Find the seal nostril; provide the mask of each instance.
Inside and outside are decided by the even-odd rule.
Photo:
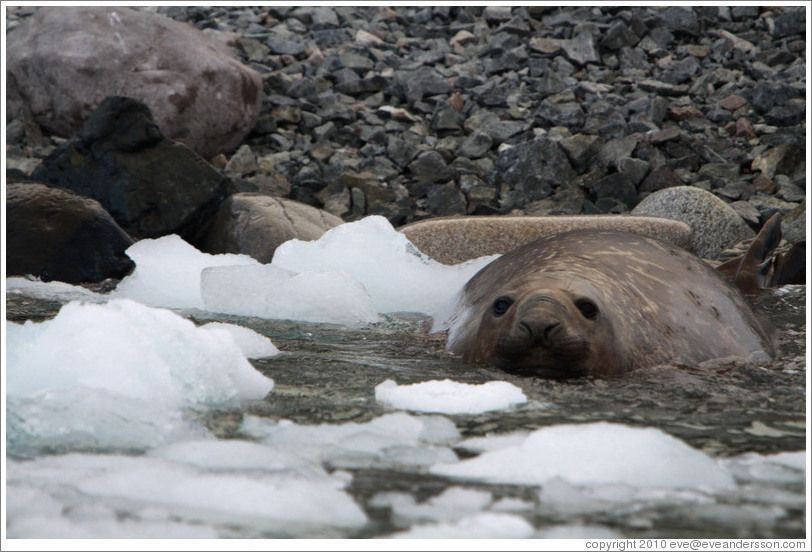
[[[549,324],[545,327],[543,333],[543,337],[545,341],[549,341],[551,337],[554,332],[560,325],[558,322]]]

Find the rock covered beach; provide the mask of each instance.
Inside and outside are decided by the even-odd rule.
[[[245,252],[267,263],[275,246],[292,237],[312,239],[331,226],[377,213],[396,226],[431,217],[461,215],[646,214],[684,219],[698,236],[712,235],[717,247],[697,252],[707,259],[751,236],[775,211],[785,214],[784,234],[792,242],[805,236],[806,10],[802,7],[403,7],[265,7],[163,7],[138,10],[143,15],[198,29],[184,56],[195,59],[195,48],[235,57],[220,62],[242,92],[233,97],[175,78],[170,70],[146,72],[164,88],[149,89],[149,78],[129,85],[107,70],[94,76],[94,87],[104,90],[104,78],[113,81],[105,95],[132,95],[146,104],[156,123],[131,106],[116,107],[80,133],[97,104],[59,106],[77,85],[20,68],[43,58],[36,32],[60,26],[32,8],[13,8],[8,11],[10,88],[7,127],[8,182],[35,180],[95,198],[133,240],[175,233],[206,252]],[[164,36],[178,26],[171,24],[148,61],[159,70],[179,45]],[[215,140],[211,137],[224,117],[232,117],[230,139]],[[87,35],[102,25],[83,11],[70,25],[87,25]],[[144,22],[124,25],[121,31],[150,33]],[[110,197],[113,186],[130,190],[128,198]],[[92,151],[78,167],[71,152]],[[174,147],[180,141],[207,160]],[[50,69],[67,62],[49,58]],[[14,185],[14,194],[33,191]],[[110,231],[120,250],[119,231]],[[182,73],[190,61],[171,70]]]

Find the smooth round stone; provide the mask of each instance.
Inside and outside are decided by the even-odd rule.
[[[687,247],[691,238],[691,229],[685,222],[656,217],[617,215],[593,215],[587,216],[500,216],[438,218],[411,223],[399,229],[419,250],[440,262],[447,264],[455,264],[483,256],[504,253],[526,243],[542,237],[571,230],[590,229],[623,230],[653,237],[680,247]]]

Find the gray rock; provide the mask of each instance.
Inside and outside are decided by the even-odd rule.
[[[224,169],[227,174],[238,177],[242,177],[256,172],[259,167],[256,155],[248,145],[242,145],[229,160]]]
[[[633,138],[628,137],[624,138],[611,140],[605,143],[601,148],[598,155],[598,159],[604,171],[618,167],[619,160],[622,158],[630,158],[637,145],[637,141]]]
[[[672,6],[662,10],[659,14],[665,26],[675,33],[681,33],[696,37],[699,33],[699,22],[692,7],[682,7]]]
[[[653,79],[644,79],[638,83],[638,87],[642,90],[655,93],[659,95],[668,96],[684,96],[688,91],[688,87],[684,85],[677,85],[664,82]]]
[[[621,157],[617,162],[618,171],[627,175],[634,186],[639,186],[648,173],[650,168],[650,164],[644,160],[628,157]]]
[[[21,157],[7,156],[6,161],[6,175],[9,181],[30,180],[30,176],[40,163],[41,162],[38,158]],[[13,173],[18,175],[12,179],[13,178],[9,176]]]
[[[783,105],[789,100],[798,96],[800,91],[784,83],[778,82],[759,82],[752,90],[751,104],[762,114],[770,111],[773,107]]]
[[[565,155],[555,143],[545,139],[540,139],[518,145],[501,151],[497,159],[494,170],[490,176],[490,184],[502,190],[501,204],[503,209],[508,210],[530,202],[542,199],[552,194],[553,189],[566,186],[575,180],[576,176]]]
[[[789,101],[784,105],[774,107],[767,112],[764,117],[767,124],[784,127],[798,125],[804,122],[806,113],[806,105],[804,101],[800,99],[794,99]]]
[[[741,216],[741,218],[745,221],[753,228],[757,228],[760,222],[760,214],[756,208],[747,201],[736,201],[729,205]]]
[[[524,210],[526,215],[533,216],[577,215],[581,213],[586,194],[582,188],[573,185],[561,189],[555,190],[552,196],[533,202],[527,204]]]
[[[307,48],[297,40],[287,38],[274,34],[273,34],[267,38],[265,43],[272,54],[281,55],[301,56]]]
[[[107,278],[122,278],[135,266],[124,252],[134,241],[96,201],[64,190],[29,182],[9,184],[6,188],[6,275],[33,275],[45,281],[56,280],[70,283],[99,282]]]
[[[417,147],[412,143],[394,136],[389,136],[387,140],[387,153],[392,160],[400,167],[406,167],[414,158],[417,155],[418,151]]]
[[[295,201],[258,194],[241,193],[230,196],[223,203],[210,228],[201,242],[201,249],[212,254],[231,253],[247,254],[263,263],[270,263],[277,247],[289,239],[316,240],[329,229],[342,223],[341,219],[329,213]]]
[[[774,19],[774,26],[772,32],[773,37],[777,39],[794,35],[803,35],[804,32],[806,19],[808,12],[800,7],[787,7],[784,13]]]
[[[639,201],[639,197],[636,189],[629,176],[625,173],[612,173],[598,180],[591,186],[591,190],[596,198],[596,203],[603,199],[611,199],[621,204],[625,207],[622,211],[626,211],[634,207]]]
[[[305,24],[317,29],[332,27],[336,27],[340,24],[337,14],[332,8],[324,6],[306,6],[296,8],[291,12],[290,16],[299,19]]]
[[[751,164],[751,169],[759,171],[770,179],[778,174],[783,174],[792,177],[797,173],[804,170],[805,166],[805,151],[803,147],[797,144],[787,143],[771,148],[756,156]]]
[[[591,63],[598,63],[600,59],[591,33],[585,32],[581,32],[571,39],[563,41],[561,46],[566,57],[571,61],[579,65],[585,65]]]
[[[636,45],[640,38],[622,21],[617,21],[610,26],[601,40],[600,43],[601,48],[616,51],[624,47],[632,47]]]
[[[485,205],[492,205],[496,199],[497,193],[495,189],[488,186],[481,185],[471,187],[467,194],[470,207],[468,212],[473,212],[477,207]]]
[[[583,127],[586,117],[583,109],[577,102],[555,103],[546,99],[541,102],[534,116],[538,120],[542,122],[545,126],[566,126],[572,128]]]
[[[424,96],[430,96],[440,94],[446,94],[453,91],[453,86],[434,69],[427,66],[422,66],[418,69],[413,71],[400,71],[396,72],[396,81],[402,86],[405,91],[406,99],[413,102],[422,100]]]
[[[632,210],[632,214],[661,217],[680,220],[688,224],[694,230],[689,249],[702,258],[715,259],[721,251],[756,235],[733,208],[711,193],[694,187],[684,186],[677,186],[653,193],[642,201]]]
[[[337,58],[338,68],[344,68],[352,70],[361,75],[362,75],[371,70],[374,66],[373,61],[368,57],[359,53],[353,52],[348,52],[339,55]]]
[[[431,128],[436,132],[440,134],[448,132],[453,132],[462,130],[464,119],[462,115],[445,102],[439,102],[435,109],[431,121]]]
[[[604,143],[604,140],[598,136],[582,134],[577,134],[563,139],[559,143],[560,147],[566,154],[570,161],[572,166],[578,174],[582,174],[588,170],[592,162],[596,157]]]
[[[758,193],[754,195],[749,199],[749,203],[758,210],[763,221],[765,221],[778,212],[785,214],[792,212],[798,207],[797,203],[788,202],[780,199],[774,196],[770,196]]]
[[[512,8],[509,6],[488,6],[483,11],[482,15],[485,20],[486,21],[491,24],[508,22],[512,17]]]
[[[698,172],[699,179],[706,179],[710,180],[714,187],[723,187],[727,184],[737,180],[740,175],[740,167],[738,163],[722,162],[718,163],[708,163],[702,166]]]
[[[805,191],[802,187],[797,185],[788,177],[784,175],[777,175],[775,178],[775,182],[778,187],[778,191],[776,195],[787,201],[794,202],[799,202],[804,201],[806,196]]]
[[[477,131],[466,137],[460,145],[456,153],[459,155],[473,159],[482,157],[488,152],[493,142],[493,141],[489,135],[485,133]]]
[[[782,231],[784,239],[791,243],[796,243],[806,239],[806,207],[805,200],[802,204],[784,215],[782,221]]]
[[[125,93],[150,107],[159,126],[168,138],[180,141],[207,158],[235,148],[254,127],[262,102],[262,84],[258,74],[235,59],[225,45],[189,26],[145,11],[122,7],[48,7],[42,8],[8,34],[6,55],[10,88],[16,88],[39,125],[49,133],[71,138],[105,97]]]
[[[436,151],[431,150],[421,154],[407,166],[412,174],[419,180],[423,182],[443,182],[455,177],[454,171],[449,168],[441,155]]]
[[[396,198],[395,193],[381,178],[378,174],[368,171],[359,172],[347,171],[341,175],[341,182],[352,191],[357,188],[363,190],[364,194],[364,203],[367,214],[383,205],[393,202]]]
[[[548,64],[544,69],[538,69],[539,73],[538,81],[536,85],[536,91],[543,97],[559,93],[563,91],[567,88],[567,81],[561,76]],[[531,77],[533,69],[531,64]]]
[[[427,195],[427,203],[430,210],[435,216],[447,216],[465,214],[466,210],[466,201],[464,196],[461,191],[452,184],[447,184],[443,185],[435,185],[430,188]]]
[[[686,185],[685,183],[665,162],[660,162],[655,165],[640,185],[639,190],[641,194],[650,193],[669,188]]]
[[[618,57],[620,68],[624,75],[630,75],[634,72],[639,72],[646,75],[651,68],[651,64],[646,53],[642,49],[638,48],[622,47]]]

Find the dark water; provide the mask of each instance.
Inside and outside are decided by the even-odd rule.
[[[445,378],[467,383],[482,383],[493,380],[508,381],[521,388],[530,400],[519,408],[476,415],[450,416],[465,437],[532,429],[563,423],[608,421],[643,427],[656,427],[713,456],[725,458],[749,452],[768,454],[806,449],[806,294],[803,286],[767,292],[756,301],[760,312],[777,329],[781,359],[766,365],[731,361],[714,363],[701,369],[663,367],[612,379],[585,378],[569,381],[551,381],[511,375],[490,367],[470,365],[446,352],[444,334],[428,334],[431,320],[420,315],[398,315],[377,326],[352,331],[319,325],[217,316],[217,320],[244,324],[270,337],[285,354],[253,362],[258,369],[275,380],[273,400],[249,407],[250,414],[290,419],[302,424],[364,422],[384,413],[384,408],[374,400],[374,387],[388,378],[402,384]],[[574,515],[536,509],[535,527],[576,521],[607,526],[629,537],[771,537],[800,538],[805,535],[804,508],[790,507],[784,517],[761,526],[740,512],[751,512],[757,519],[764,504],[732,497],[729,504],[714,505],[720,512],[695,512],[695,506],[653,504],[649,512],[643,504],[629,527],[617,511]],[[441,478],[416,473],[385,470],[357,470],[350,490],[363,505],[381,489],[413,493],[418,501],[438,493],[450,484]],[[533,490],[520,486],[482,486],[498,497],[528,497]],[[386,512],[367,511],[379,524],[380,533],[393,529]],[[805,482],[797,482],[768,489],[803,495]],[[217,429],[225,437],[230,431],[227,424]]]
[[[551,381],[511,375],[486,366],[472,366],[446,352],[444,335],[427,333],[432,321],[422,315],[398,314],[377,325],[355,330],[333,326],[199,313],[185,313],[199,323],[215,320],[240,324],[270,337],[283,354],[251,362],[276,383],[269,400],[251,403],[244,410],[213,413],[205,423],[220,438],[240,438],[241,419],[248,414],[306,424],[365,422],[387,412],[374,398],[374,387],[389,378],[400,384],[447,378],[466,383],[482,383],[493,380],[509,381],[523,390],[529,402],[509,411],[450,416],[464,437],[503,433],[565,423],[606,421],[644,427],[656,427],[717,458],[729,458],[746,453],[769,454],[806,449],[806,294],[803,285],[768,292],[757,300],[758,309],[777,329],[782,358],[767,365],[728,361],[714,363],[701,369],[662,367],[611,379],[583,378],[570,381]],[[625,537],[754,537],[804,538],[804,490],[807,483],[797,476],[769,482],[738,480],[741,491],[706,503],[671,501],[636,501],[611,507],[561,510],[539,502],[538,487],[466,483],[462,486],[490,491],[497,498],[517,498],[535,504],[531,511],[520,512],[537,528],[564,523],[576,523],[607,528]],[[362,531],[322,536],[376,537],[404,528],[387,509],[370,505],[370,498],[382,491],[406,492],[421,501],[446,489],[452,482],[411,469],[363,469],[355,469],[349,490],[374,522]],[[10,295],[6,300],[9,320],[46,319],[58,311],[60,303]],[[461,458],[472,453],[458,450]]]

